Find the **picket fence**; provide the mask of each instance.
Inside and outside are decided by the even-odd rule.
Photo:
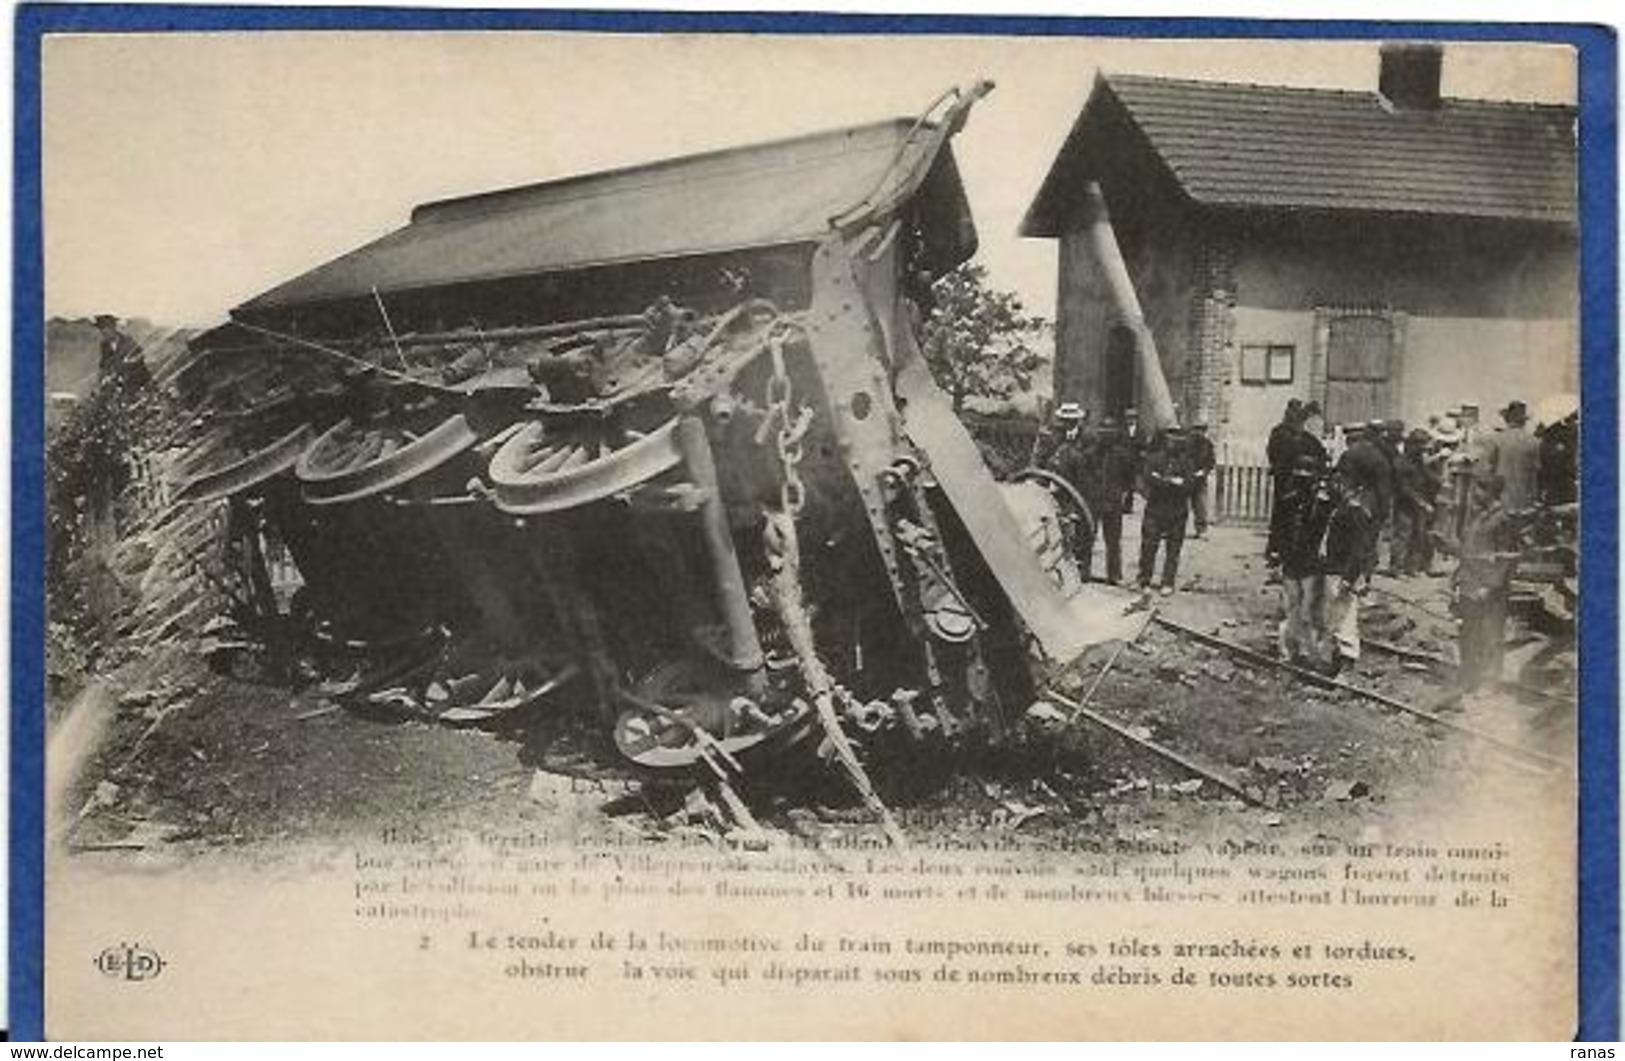
[[[1247,525],[1268,523],[1273,499],[1273,486],[1262,444],[1224,442],[1218,447],[1217,464],[1211,486],[1214,495],[1211,500],[1214,522]]]

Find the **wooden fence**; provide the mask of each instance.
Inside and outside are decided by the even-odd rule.
[[[1212,487],[1211,511],[1214,522],[1230,524],[1259,524],[1268,522],[1273,498],[1273,486],[1264,452],[1261,446],[1227,442],[1220,444]]]

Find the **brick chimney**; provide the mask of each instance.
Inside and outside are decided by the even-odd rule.
[[[1443,47],[1433,43],[1388,43],[1381,46],[1378,91],[1381,97],[1396,110],[1434,110],[1439,106]]]

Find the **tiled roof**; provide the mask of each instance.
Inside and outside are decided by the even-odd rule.
[[[1022,231],[1030,235],[1054,235],[1060,208],[1074,177],[1091,169],[1089,153],[1123,148],[1090,142],[1089,110],[1119,106],[1188,196],[1198,204],[1216,207],[1256,209],[1304,209],[1416,214],[1571,224],[1577,213],[1575,110],[1564,106],[1443,99],[1435,110],[1396,109],[1374,92],[1340,91],[1104,74],[1027,215]]]

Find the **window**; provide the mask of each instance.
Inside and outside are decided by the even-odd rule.
[[[1241,347],[1240,380],[1244,385],[1261,386],[1293,383],[1295,376],[1295,346],[1288,344],[1246,344]]]

